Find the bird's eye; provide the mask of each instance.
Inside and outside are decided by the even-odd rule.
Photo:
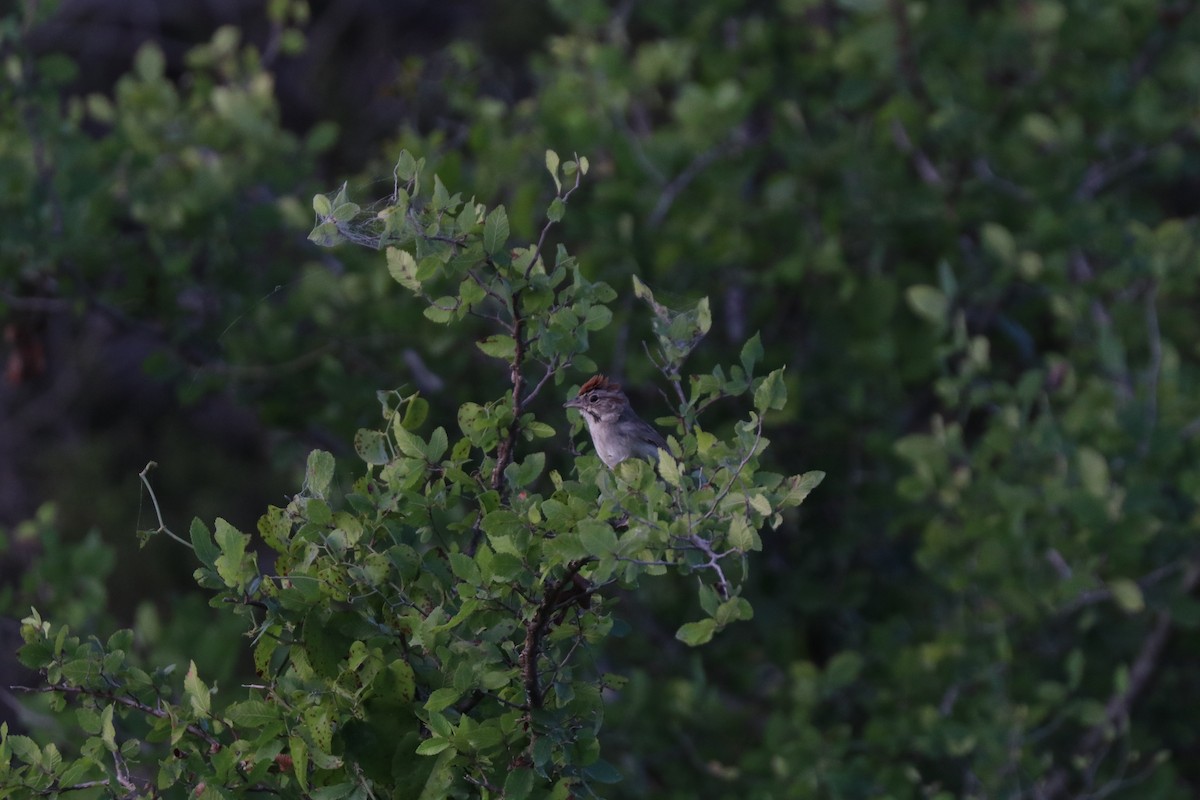
[[[589,403],[594,403],[596,400],[596,395],[592,394],[589,394],[585,400]]]

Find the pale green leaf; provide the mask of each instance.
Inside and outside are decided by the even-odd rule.
[[[709,642],[712,638],[716,629],[716,620],[711,618],[683,624],[674,635],[676,639],[690,646],[698,646]]]
[[[305,486],[310,495],[317,497],[324,497],[328,491],[333,477],[335,462],[333,456],[326,451],[314,450],[309,454],[306,467]]]
[[[387,268],[391,276],[404,287],[415,293],[421,290],[421,282],[417,278],[417,264],[414,256],[408,251],[393,247],[388,247],[386,251]]]
[[[754,407],[761,412],[771,409],[781,409],[786,405],[787,391],[783,378],[783,369],[781,368],[773,371],[761,381],[754,394]]]
[[[200,717],[208,717],[211,712],[211,696],[208,688],[198,676],[197,668],[194,661],[191,661],[184,680],[184,691],[194,713]]]
[[[930,322],[939,325],[945,323],[949,305],[947,298],[941,290],[929,285],[915,285],[909,287],[906,292],[906,299],[910,307],[917,315]]]
[[[1145,600],[1140,586],[1133,580],[1126,578],[1117,578],[1107,584],[1117,605],[1124,611],[1131,614],[1141,612],[1145,607]]]
[[[558,173],[560,159],[557,153],[551,149],[547,149],[545,155],[545,165],[553,179],[556,187],[556,191],[561,191],[561,182]]]
[[[682,478],[679,464],[670,453],[663,449],[660,449],[659,454],[658,469],[660,475],[667,484],[678,488],[682,488]]]
[[[516,348],[516,343],[512,336],[501,334],[496,334],[476,343],[478,348],[486,354],[495,358],[509,361],[515,356]]]

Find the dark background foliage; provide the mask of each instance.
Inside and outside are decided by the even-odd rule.
[[[6,75],[0,107],[0,304],[7,378],[0,387],[0,520],[8,530],[4,567],[9,613],[19,619],[31,603],[82,630],[134,624],[145,652],[223,677],[238,674],[236,634],[206,624],[187,558],[159,538],[140,550],[134,530],[156,525],[137,475],[148,460],[168,524],[223,515],[242,530],[299,485],[308,448],[349,456],[355,429],[376,423],[375,389],[419,388],[448,429],[459,405],[506,378],[453,330],[429,327],[369,250],[312,248],[308,198],[348,181],[357,198],[386,197],[401,146],[426,157],[448,186],[507,207],[515,236],[533,237],[547,195],[543,151],[587,155],[593,173],[558,232],[590,276],[618,288],[617,323],[594,342],[591,357],[626,383],[646,417],[669,414],[665,388],[643,350],[650,326],[629,282],[637,274],[674,307],[711,297],[714,328],[687,366],[698,375],[735,359],[744,339],[760,330],[768,365],[788,365],[789,405],[767,421],[779,472],[821,468],[829,477],[751,563],[754,618],[694,652],[671,637],[696,603],[691,584],[666,580],[619,599],[629,631],[604,658],[632,681],[611,703],[601,741],[624,777],[614,796],[1195,796],[1194,731],[1199,397],[1196,110],[1200,105],[1199,31],[1193,3],[1000,0],[993,2],[563,3],[308,3],[98,3],[26,4],[2,18]],[[11,702],[9,722],[36,728]],[[560,463],[570,464],[564,416]]]

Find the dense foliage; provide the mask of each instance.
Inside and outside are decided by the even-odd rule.
[[[604,3],[551,3],[560,31],[524,61],[511,86],[468,44],[404,66],[396,92],[442,92],[350,182],[352,196],[383,196],[402,148],[426,158],[418,215],[455,208],[415,238],[394,212],[414,173],[405,163],[370,223],[338,192],[318,199],[316,240],[355,239],[397,249],[296,251],[297,198],[312,195],[300,143],[279,132],[262,66],[235,40],[222,57],[250,72],[221,72],[202,59],[186,69],[206,80],[168,81],[149,50],[110,101],[57,103],[47,86],[60,62],[29,64],[3,113],[5,184],[4,299],[20,331],[34,331],[46,300],[99,314],[95,288],[163,287],[115,304],[136,322],[164,313],[163,330],[209,350],[166,349],[168,377],[206,365],[187,392],[239,378],[236,396],[274,426],[319,423],[348,443],[379,388],[388,430],[355,440],[368,474],[335,491],[325,456],[309,462],[306,491],[264,523],[262,542],[281,555],[273,570],[345,574],[309,632],[305,583],[253,582],[255,552],[232,526],[194,530],[205,585],[279,640],[266,671],[289,710],[251,706],[228,663],[195,668],[143,618],[132,640],[53,591],[26,626],[28,661],[47,667],[80,632],[81,664],[108,657],[147,708],[184,708],[176,727],[109,692],[50,728],[46,695],[7,752],[10,776],[55,776],[80,753],[108,771],[155,725],[189,742],[179,774],[214,775],[207,787],[246,785],[240,759],[259,765],[253,780],[286,780],[276,755],[305,752],[314,788],[385,786],[383,760],[428,787],[450,774],[464,793],[524,789],[525,776],[584,781],[607,797],[1192,797],[1200,784],[1189,701],[1197,696],[1197,432],[1200,426],[1195,110],[1200,93],[1193,4],[1051,0],[933,4],[909,2],[650,3],[610,10]],[[584,502],[603,521],[635,501],[661,510],[706,498],[692,461],[745,453],[749,403],[772,443],[758,480],[774,513],[774,477],[819,467],[829,478],[774,532],[767,527],[739,585],[753,619],[715,631],[740,603],[672,577],[607,591],[547,628],[544,657],[557,659],[577,642],[574,693],[546,695],[556,719],[521,728],[531,698],[518,673],[524,630],[494,623],[488,603],[510,603],[511,620],[532,620],[577,562],[601,585],[629,533],[586,524],[587,544],[486,530],[470,555],[475,516],[449,513],[458,503],[540,534],[578,529]],[[681,470],[658,477],[640,463],[610,475],[586,454],[572,473],[556,402],[592,365],[562,355],[522,423],[512,379],[513,319],[476,319],[465,263],[492,263],[504,281],[500,230],[543,256],[546,304],[588,302],[574,323],[545,318],[546,342],[582,355],[637,389],[634,404],[666,414]],[[173,138],[127,138],[138,120],[196,115],[180,132],[221,134],[228,94],[253,86],[266,154],[206,196],[158,186],[136,207],[109,172],[115,152],[138,152],[122,176],[172,163]],[[410,576],[426,598],[459,580],[480,586],[477,606],[432,602],[448,616],[402,660],[361,627],[386,610],[378,570]],[[653,311],[636,298],[633,276],[709,333],[682,363],[661,353]],[[586,154],[591,170],[558,228],[541,228],[565,186],[546,188],[545,149]],[[97,259],[91,282],[68,281],[73,262],[102,256],[86,245],[118,230],[142,245],[122,254],[123,281]],[[788,405],[764,413],[745,375],[751,364],[782,365]],[[409,728],[358,742],[370,702],[405,706]],[[440,637],[481,660],[446,683],[429,661]],[[235,201],[271,209],[284,249],[241,222]],[[725,387],[699,423],[719,449],[705,455],[687,406]],[[270,163],[283,170],[265,207],[247,174]],[[63,216],[80,238],[45,236],[58,207],[100,196]],[[312,529],[352,518],[362,527],[309,548]],[[513,466],[495,470],[507,431],[524,430]],[[429,509],[428,534],[388,516],[419,506]],[[202,286],[211,316],[172,313]],[[498,573],[495,534],[517,550]],[[296,667],[307,634],[323,655]],[[416,556],[367,560],[405,544]],[[213,271],[220,255],[254,267]],[[300,359],[297,370],[241,369]],[[51,536],[48,563],[70,562]],[[22,530],[53,529],[49,511]],[[51,683],[107,677],[53,674]]]

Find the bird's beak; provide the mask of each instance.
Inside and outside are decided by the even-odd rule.
[[[569,400],[562,406],[565,408],[576,408],[580,407],[580,401],[578,397]]]

